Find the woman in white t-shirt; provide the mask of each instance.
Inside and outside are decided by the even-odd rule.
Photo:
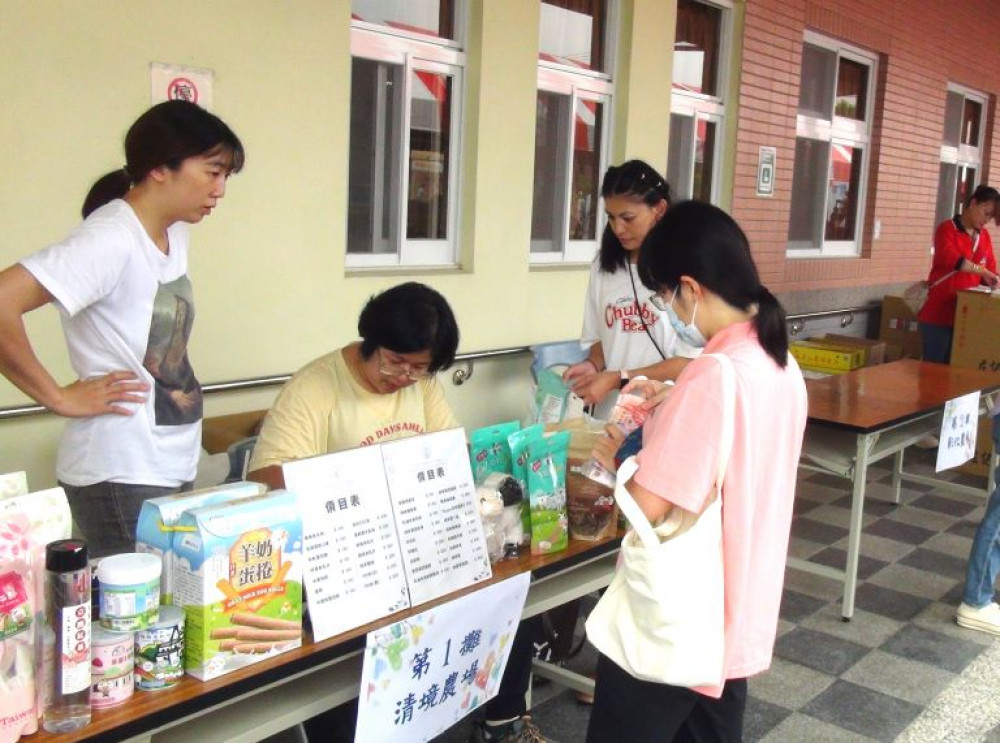
[[[242,169],[245,157],[241,142],[222,120],[189,101],[169,101],[151,107],[132,124],[125,138],[126,165],[97,180],[82,205],[84,220],[68,237],[0,272],[0,371],[24,393],[56,414],[69,418],[57,452],[57,477],[67,493],[74,519],[95,556],[133,549],[138,513],[145,498],[191,488],[201,447],[202,392],[186,354],[194,313],[191,285],[187,275],[188,225],[202,221],[225,194],[227,176]],[[39,361],[25,331],[23,315],[49,303],[58,308],[76,381],[60,384]]]
[[[563,378],[587,404],[599,404],[601,412],[609,410],[619,389],[632,377],[639,375],[660,381],[673,380],[699,351],[679,339],[669,324],[648,300],[653,293],[641,284],[635,273],[640,247],[647,234],[670,207],[670,186],[650,165],[640,160],[631,160],[619,166],[610,167],[604,177],[601,189],[608,221],[603,234],[600,250],[592,265],[585,308],[581,345],[589,350],[587,359],[568,368]]]

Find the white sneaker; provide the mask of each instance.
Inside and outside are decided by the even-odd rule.
[[[960,604],[956,614],[956,621],[959,626],[986,632],[1000,636],[1000,605],[994,602],[980,608],[974,608],[964,603]]]
[[[937,448],[939,445],[939,441],[936,435],[928,434],[914,443],[917,448],[927,450]]]

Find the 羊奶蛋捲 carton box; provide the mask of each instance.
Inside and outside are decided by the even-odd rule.
[[[239,482],[193,491],[183,492],[150,499],[143,503],[137,523],[136,551],[156,554],[161,558],[163,565],[161,576],[161,604],[172,604],[173,583],[172,579],[173,561],[172,542],[175,529],[184,511],[242,498],[260,495],[267,490],[263,484],[252,482]]]
[[[181,517],[173,537],[174,604],[184,607],[186,623],[185,672],[203,680],[211,679],[301,645],[303,549],[301,521],[296,497],[288,491],[275,491],[268,494],[186,511]]]

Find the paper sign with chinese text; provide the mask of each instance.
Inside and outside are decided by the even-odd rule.
[[[302,514],[305,576],[308,603],[315,641],[323,640],[408,607],[410,603],[387,483],[384,474],[381,447],[372,446],[286,463],[282,468],[287,489],[297,494]]]
[[[481,522],[465,437],[463,429],[453,429],[397,440],[381,445],[411,601],[414,606],[491,577],[492,573]]]
[[[356,740],[368,743],[411,741],[429,741],[496,695],[527,595],[530,574],[524,573],[368,634],[360,690]]]
[[[945,404],[944,417],[940,433],[936,466],[938,472],[960,465],[972,459],[975,453],[978,419],[978,409],[980,393],[977,391],[949,401]]]

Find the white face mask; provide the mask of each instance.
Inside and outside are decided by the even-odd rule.
[[[678,285],[678,289],[673,294],[670,302],[665,309],[668,319],[672,327],[680,339],[689,345],[696,348],[701,348],[705,346],[707,342],[703,335],[694,323],[698,306],[697,299],[692,315],[692,319],[690,323],[686,324],[680,320],[673,307],[674,300],[680,288]]]

